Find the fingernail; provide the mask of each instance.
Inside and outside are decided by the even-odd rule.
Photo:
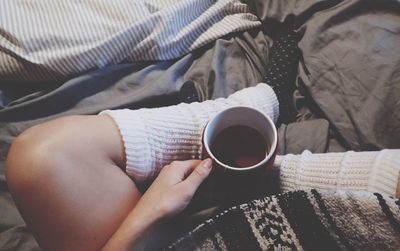
[[[209,158],[208,158],[204,160],[203,163],[204,167],[205,167],[209,169],[211,169],[212,165],[212,160]]]

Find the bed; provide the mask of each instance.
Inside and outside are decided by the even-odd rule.
[[[269,67],[271,50],[275,38],[288,27],[300,35],[298,46],[301,52],[299,63],[293,76],[292,97],[297,113],[296,120],[278,124],[280,154],[299,153],[306,149],[312,152],[326,152],[351,150],[358,151],[377,150],[387,148],[400,148],[400,2],[396,0],[320,0],[249,0],[245,2],[258,23],[243,30],[233,30],[210,41],[206,40],[193,48],[189,46],[187,53],[162,60],[151,60],[144,58],[138,61],[117,60],[112,64],[91,66],[79,72],[73,71],[61,77],[55,73],[44,79],[37,75],[30,78],[23,69],[11,69],[14,74],[25,78],[2,74],[0,81],[0,250],[40,250],[17,210],[8,190],[4,172],[4,164],[10,144],[15,137],[28,127],[62,116],[80,114],[96,114],[105,109],[153,107],[165,106],[184,102],[188,95],[182,86],[192,86],[201,101],[226,96],[238,90],[265,81],[264,77]],[[147,249],[157,248],[170,242],[220,210],[216,208],[209,208],[185,216],[174,233],[159,232]],[[0,39],[6,37],[0,24]],[[0,54],[8,54],[7,50],[0,48]]]

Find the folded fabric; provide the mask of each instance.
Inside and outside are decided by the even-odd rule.
[[[400,201],[377,193],[357,192],[319,192],[315,190],[290,192],[257,200],[230,208],[202,224],[168,247],[168,250],[400,250]]]
[[[44,80],[73,75],[91,69],[99,68],[124,61],[166,60],[179,57],[203,45],[231,32],[249,29],[261,25],[256,16],[250,13],[247,5],[238,0],[163,0],[159,1],[149,0],[92,1],[86,0],[77,2],[56,0],[49,1],[33,0],[28,2],[11,0],[0,1],[0,80],[28,80],[32,78],[39,80]]]

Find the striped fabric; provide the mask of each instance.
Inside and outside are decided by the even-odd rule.
[[[355,192],[319,192],[315,190],[290,192],[268,197],[230,208],[201,225],[171,245],[167,250],[319,250],[400,250],[400,201],[377,193]]]
[[[255,27],[260,24],[256,16],[250,13],[247,5],[237,0],[119,0],[112,1],[100,0],[63,1],[59,0],[1,0],[0,5],[0,81],[38,81],[61,78],[124,61],[168,60],[179,57],[226,34]]]

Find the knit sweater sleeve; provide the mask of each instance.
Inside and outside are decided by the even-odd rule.
[[[282,191],[316,188],[330,190],[361,190],[373,192],[379,192],[391,195],[396,195],[400,171],[400,150],[386,150],[381,151],[361,152],[355,152],[314,154],[308,151],[304,151],[301,155],[293,155],[277,156],[276,164],[280,169],[280,182]]]
[[[261,83],[256,86],[243,89],[231,95],[227,98],[222,98],[200,102],[196,102],[188,104],[182,103],[178,105],[166,107],[146,109],[132,110],[127,109],[103,111],[101,114],[106,114],[112,117],[116,124],[120,132],[125,149],[127,174],[131,176],[135,181],[141,183],[149,180],[153,178],[158,174],[162,167],[175,160],[197,159],[201,157],[202,146],[201,142],[202,134],[204,127],[211,117],[220,111],[233,106],[245,106],[255,108],[271,118],[275,123],[279,115],[279,107],[277,98],[272,88],[265,84]]]

